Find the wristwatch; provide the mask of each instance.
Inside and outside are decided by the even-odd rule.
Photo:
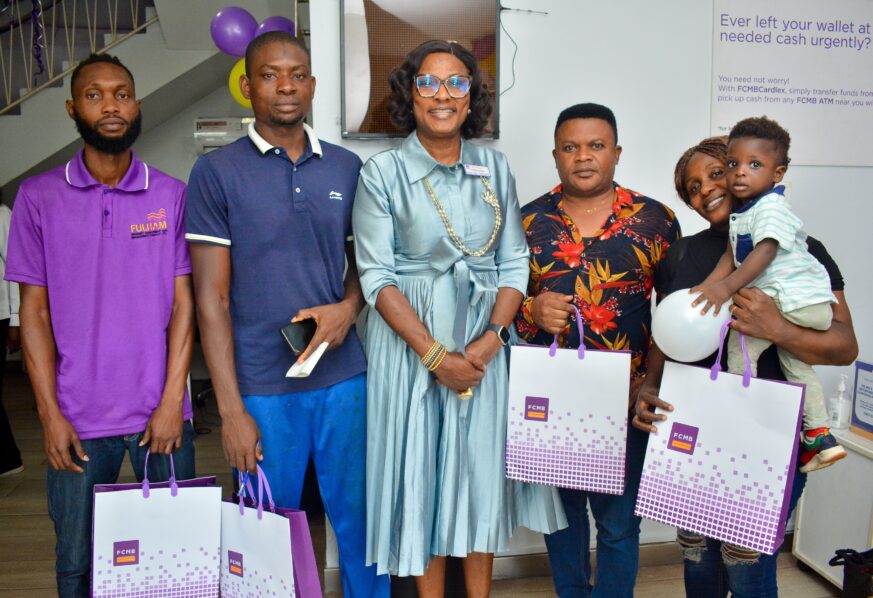
[[[506,346],[510,340],[510,334],[507,328],[501,325],[494,323],[490,323],[487,327],[486,331],[492,331],[496,333],[502,345]]]

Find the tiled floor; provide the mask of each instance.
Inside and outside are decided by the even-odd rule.
[[[45,485],[46,460],[43,451],[39,424],[26,376],[13,363],[6,373],[4,400],[26,468],[22,474],[0,479],[0,564],[0,596],[14,598],[46,598],[54,596],[54,532],[46,512]],[[815,598],[837,596],[835,588],[814,574],[801,571],[790,554],[782,554],[779,561],[779,582],[782,596],[793,598]],[[198,426],[211,427],[211,433],[199,436],[197,442],[197,470],[200,475],[218,475],[220,484],[227,488],[230,484],[230,476],[220,448],[220,432],[214,408],[198,418]],[[681,563],[641,567],[635,594],[641,598],[677,598],[684,595]],[[527,598],[554,596],[550,578],[545,577],[516,580],[502,580],[494,583],[492,595],[500,598],[521,597]],[[314,542],[319,559],[323,561],[324,527],[313,521]],[[129,471],[125,471],[122,480],[132,480]]]

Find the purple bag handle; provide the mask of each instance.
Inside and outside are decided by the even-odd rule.
[[[238,498],[240,515],[244,514],[245,507],[244,502],[244,495],[247,495],[253,502],[257,501],[248,471],[241,473],[238,472],[239,487]]]
[[[147,449],[144,462],[144,476],[142,484],[142,492],[144,498],[149,498],[150,494],[150,483],[148,479],[148,462],[150,455],[150,449]],[[178,493],[178,487],[175,475],[173,458],[172,454],[168,455],[170,463],[170,472],[169,485],[171,492],[171,496],[175,497]]]
[[[245,508],[243,494],[246,492],[256,505],[259,520],[263,518],[264,499],[264,494],[266,491],[267,506],[270,512],[276,513],[276,510],[269,483],[264,472],[258,464],[257,468],[258,490],[256,499],[253,489],[252,484],[247,471],[243,474],[239,474],[240,492],[238,493],[240,514],[244,516]]]
[[[729,319],[723,323],[720,332],[720,340],[719,347],[716,359],[710,371],[710,376],[711,380],[716,380],[719,372],[721,371],[721,361],[725,338],[728,332],[729,326],[732,320]],[[751,361],[746,346],[745,337],[742,333],[737,332],[741,349],[745,363],[745,367],[743,375],[743,387],[749,387],[752,376],[751,371]]]
[[[267,504],[270,511],[275,513],[275,504],[273,500],[269,483],[264,472],[259,465],[257,465],[258,483],[258,519],[262,519],[263,515],[263,509],[264,503],[263,499],[264,491],[266,491]]]
[[[579,335],[579,346],[577,350],[578,357],[580,360],[584,359],[585,354],[584,337],[584,327],[581,315],[578,308],[574,303],[573,307],[575,312],[575,318]],[[553,340],[549,348],[549,357],[555,357],[558,347],[558,334],[553,336]]]

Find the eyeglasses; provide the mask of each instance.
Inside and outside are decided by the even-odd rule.
[[[440,86],[444,85],[450,97],[456,99],[460,99],[467,96],[471,88],[472,80],[470,76],[455,74],[443,79],[431,74],[420,74],[415,76],[414,82],[417,91],[422,98],[431,98],[438,94]]]

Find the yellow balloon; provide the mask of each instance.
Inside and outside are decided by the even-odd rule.
[[[228,87],[231,95],[235,101],[245,108],[251,109],[252,106],[251,101],[243,96],[240,86],[240,77],[245,75],[245,59],[241,58],[234,66],[230,72],[228,80]]]

